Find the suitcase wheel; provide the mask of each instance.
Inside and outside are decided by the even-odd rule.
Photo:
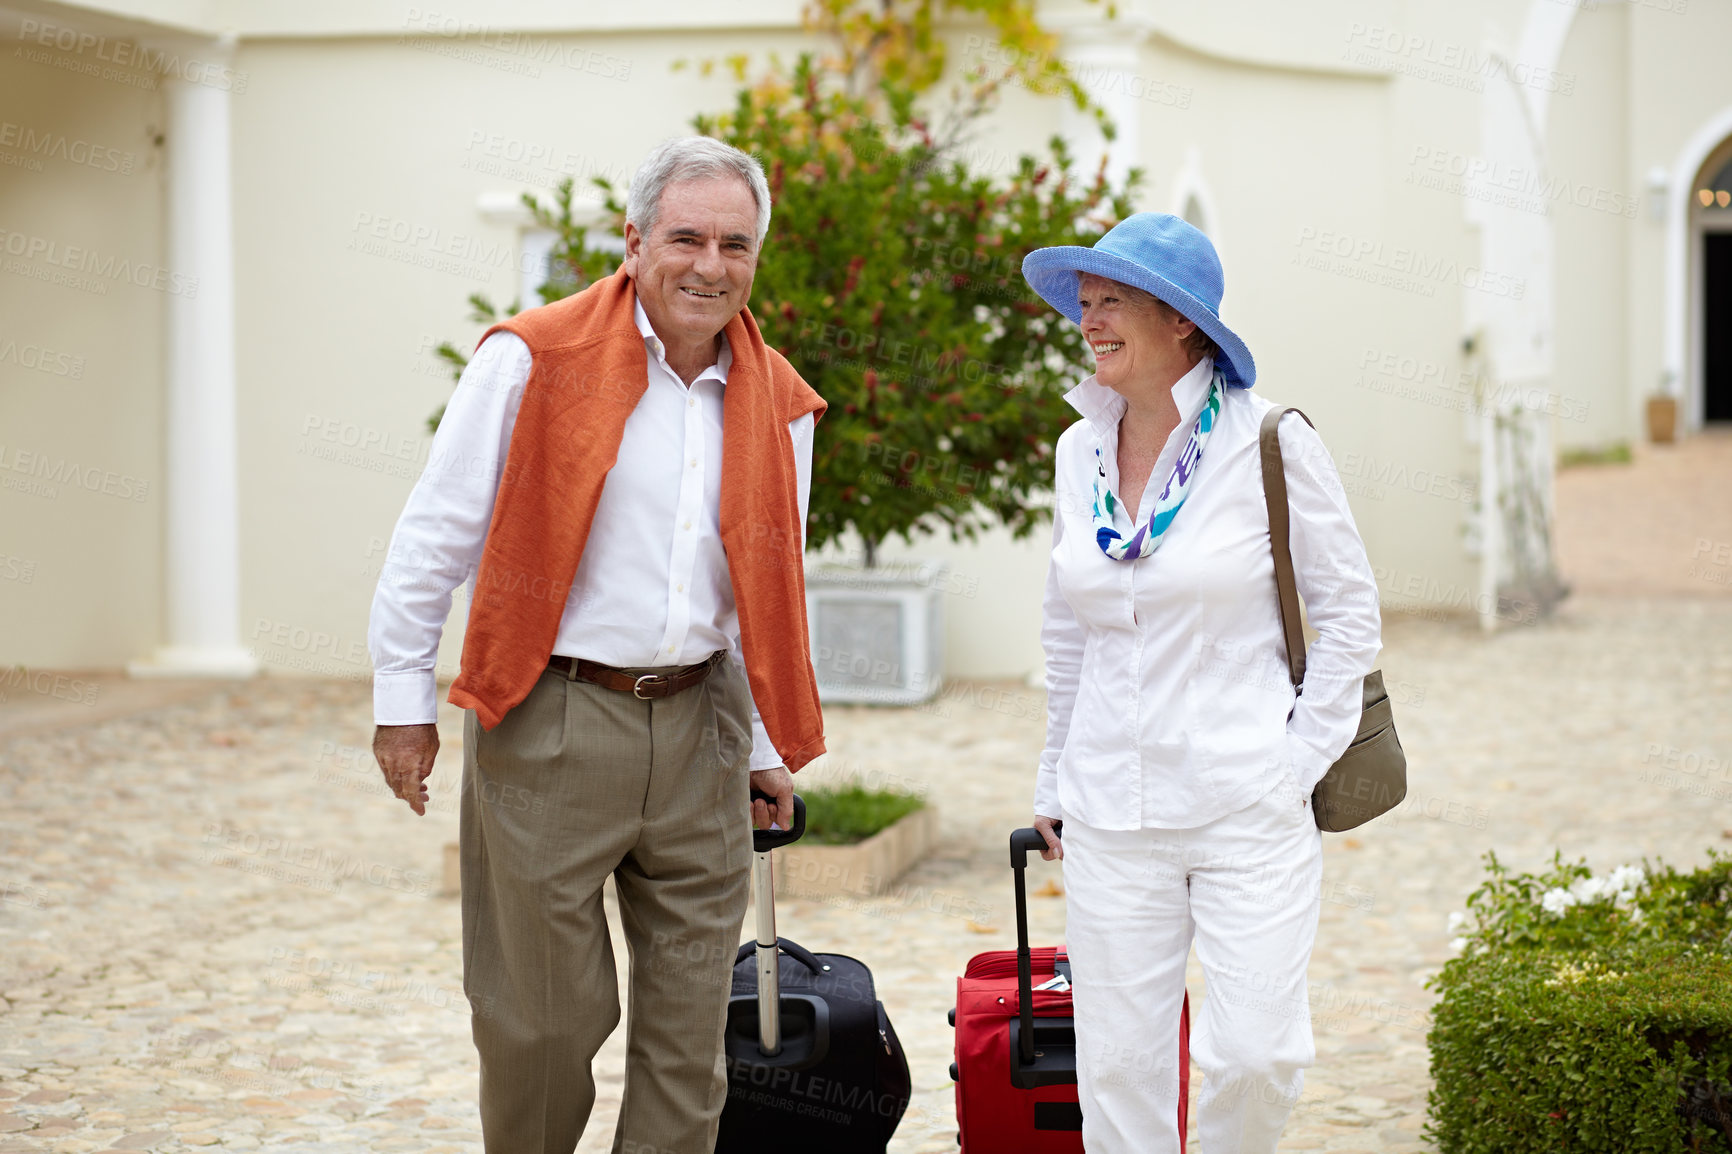
[[[956,1023],[956,1010],[953,1006],[948,1012],[947,1017],[950,1026],[954,1028]]]
[[[959,1081],[959,1069],[957,1064],[953,1062],[949,1066],[949,1073],[950,1077],[953,1082]]]

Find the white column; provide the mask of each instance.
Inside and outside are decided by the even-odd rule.
[[[1499,470],[1496,416],[1490,400],[1482,399],[1478,421],[1480,462],[1479,491],[1481,505],[1479,590],[1476,602],[1479,625],[1483,632],[1495,632],[1498,625],[1497,612],[1503,565],[1503,520],[1501,502],[1503,483]]]
[[[226,87],[169,76],[164,77],[167,120],[167,266],[197,287],[167,297],[167,394],[165,571],[166,643],[151,658],[128,667],[135,676],[251,676],[259,664],[240,644],[239,583],[230,94]],[[212,66],[228,63],[226,46],[201,44],[195,52]]]

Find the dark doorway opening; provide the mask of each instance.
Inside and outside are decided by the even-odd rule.
[[[1709,421],[1732,421],[1732,232],[1709,232],[1704,235],[1704,291],[1703,306],[1704,362],[1704,420]]]

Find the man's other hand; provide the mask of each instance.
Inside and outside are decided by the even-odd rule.
[[[769,829],[772,821],[783,830],[790,829],[794,821],[792,775],[784,765],[750,772],[750,787],[775,799],[774,808],[763,799],[754,799],[751,805],[754,829]]]
[[[395,795],[407,802],[416,815],[424,816],[429,794],[425,783],[432,771],[439,744],[436,725],[432,724],[376,726],[373,751],[387,782]]]

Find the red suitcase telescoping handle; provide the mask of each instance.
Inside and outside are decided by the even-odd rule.
[[[1025,1068],[1036,1065],[1036,1053],[1033,1014],[1032,969],[1028,928],[1025,874],[1028,854],[1031,850],[1044,851],[1048,845],[1039,830],[1030,827],[1014,830],[1010,837],[1010,855],[1014,878],[1015,906],[1017,936],[1018,992],[1020,1027],[1018,1041],[1020,1062]],[[1054,823],[1055,836],[1062,836],[1061,824]]]
[[[1031,950],[1027,925],[1026,871],[1028,852],[1046,850],[1046,841],[1038,829],[1027,827],[1014,830],[1010,836],[1010,854],[1014,877],[1017,932],[1017,984],[1019,1029],[1015,1030],[1018,1052],[1015,1056],[1013,1076],[1020,1074],[1026,1081],[1017,1084],[1028,1086],[1075,1080],[1074,1066],[1070,1068],[1068,1077],[1056,1077],[1044,1071],[1037,1053],[1034,1027]],[[1188,1113],[1190,1012],[1188,994],[1182,1003],[1179,1039],[1178,1127],[1181,1153],[1185,1150]],[[1062,837],[1061,823],[1053,822],[1054,835]]]

